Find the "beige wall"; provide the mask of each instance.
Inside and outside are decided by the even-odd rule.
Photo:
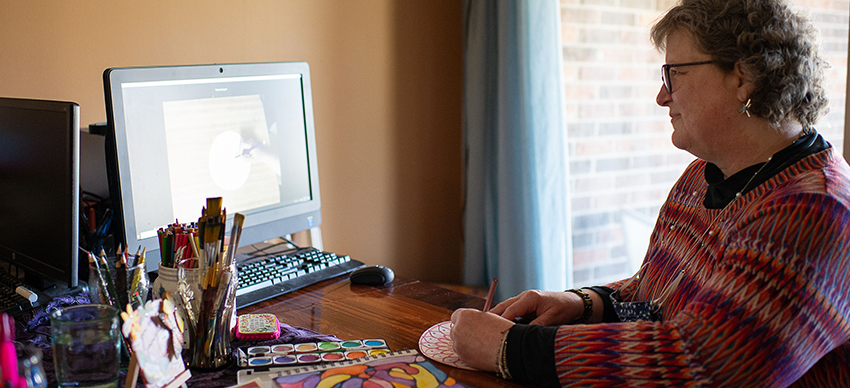
[[[106,67],[274,61],[307,61],[311,67],[323,209],[323,233],[325,249],[347,254],[366,263],[390,265],[400,275],[442,282],[461,281],[461,106],[462,82],[461,7],[459,1],[411,0],[299,0],[123,1],[91,0],[69,1],[52,0],[36,1],[0,0],[0,92],[1,96],[69,100],[80,103],[83,125],[105,121],[101,73]]]

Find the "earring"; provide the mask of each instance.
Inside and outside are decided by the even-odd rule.
[[[748,99],[741,109],[740,113],[742,114],[746,113],[747,117],[751,117],[751,114],[749,113],[749,109],[751,105],[751,99]]]

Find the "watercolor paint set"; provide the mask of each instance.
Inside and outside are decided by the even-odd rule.
[[[303,366],[315,364],[340,361],[353,360],[365,357],[385,354],[390,352],[384,339],[364,339],[362,340],[350,340],[335,342],[326,342],[291,344],[282,344],[263,346],[251,346],[244,348],[239,348],[239,366],[252,368],[278,366]]]

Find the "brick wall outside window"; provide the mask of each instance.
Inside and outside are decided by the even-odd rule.
[[[655,104],[655,97],[661,86],[660,65],[664,63],[664,56],[653,49],[649,41],[649,28],[660,15],[676,2],[669,0],[560,0],[568,145],[569,149],[573,255],[573,283],[578,286],[600,284],[630,276],[635,272],[645,252],[648,236],[662,202],[676,179],[694,157],[674,147],[670,141],[671,127],[667,109]],[[821,34],[823,55],[831,65],[827,78],[830,94],[830,112],[816,127],[840,152],[843,140],[850,0],[798,0],[794,5],[807,7]]]

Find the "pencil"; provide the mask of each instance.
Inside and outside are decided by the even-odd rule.
[[[139,291],[139,283],[141,282],[141,278],[142,274],[146,271],[145,256],[146,248],[141,250],[140,256],[137,252],[135,262],[134,262],[136,269],[133,273],[133,278],[131,283],[132,297],[134,301],[138,304],[143,304],[142,296]]]
[[[483,310],[484,313],[488,312],[491,306],[493,299],[497,283],[497,278],[494,278],[491,283],[485,303]]]
[[[108,287],[108,279],[111,280],[111,277],[108,271],[108,265],[106,268],[106,275],[102,268],[101,263],[93,253],[89,252],[88,253],[90,267],[92,265],[98,277],[99,282],[98,283],[100,291],[102,295],[102,303],[114,306],[115,302],[113,296]]]
[[[115,270],[116,268],[115,283],[118,306],[120,311],[124,311],[129,301],[127,282],[127,270],[126,251],[123,253],[118,255],[115,261]]]
[[[112,277],[108,262],[107,261],[105,255],[101,255],[99,259],[100,269],[105,272],[103,278],[105,279],[106,291],[108,295],[109,304],[113,306],[117,306],[119,305],[117,297],[117,293],[113,277]]]

